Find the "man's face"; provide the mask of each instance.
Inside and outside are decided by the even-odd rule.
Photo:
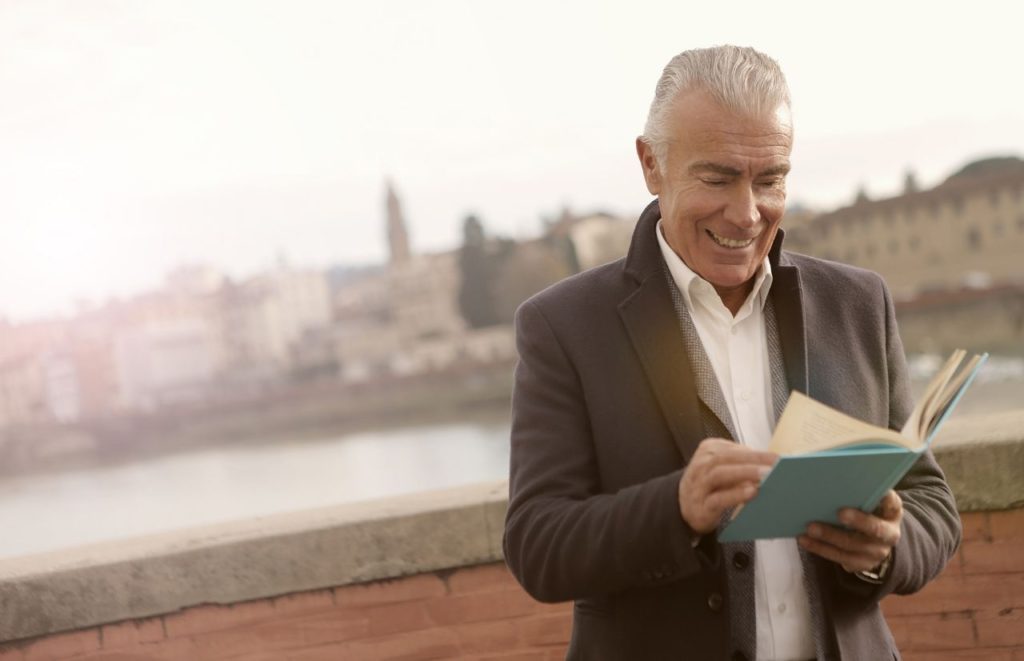
[[[713,285],[725,304],[735,312],[749,292],[756,272],[772,245],[785,209],[785,183],[792,143],[792,126],[788,109],[783,105],[775,112],[758,117],[740,115],[721,107],[706,91],[686,91],[678,97],[670,114],[669,139],[664,169],[660,169],[649,146],[638,140],[637,147],[649,191],[659,197],[663,231],[667,242],[688,267]]]

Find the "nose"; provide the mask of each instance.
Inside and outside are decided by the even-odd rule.
[[[725,210],[725,217],[727,221],[741,228],[747,229],[753,227],[760,221],[761,215],[757,203],[757,197],[755,191],[749,186],[735,186]]]

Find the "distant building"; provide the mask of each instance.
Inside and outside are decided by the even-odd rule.
[[[902,340],[907,353],[934,353],[944,355],[957,348],[1009,355],[1024,356],[1024,285],[1006,284],[981,288],[967,288],[938,292],[929,292],[897,303],[896,311]]]
[[[125,329],[118,333],[115,349],[123,402],[128,408],[145,410],[176,402],[199,400],[209,395],[222,366],[222,352],[218,342],[217,328],[199,317],[156,321]]]
[[[635,219],[627,220],[602,212],[576,217],[569,216],[550,229],[549,233],[566,235],[571,242],[578,270],[586,270],[616,260],[626,255],[635,225]]]
[[[243,282],[226,286],[221,292],[221,330],[225,356],[225,377],[232,382],[251,385],[279,380],[289,375],[295,369],[308,372],[318,370],[317,356],[328,359],[331,351],[303,351],[300,346],[305,340],[321,338],[332,324],[332,299],[326,274],[318,270],[295,269],[281,263],[273,270],[253,277]]]
[[[0,361],[0,428],[44,421],[50,417],[46,403],[46,386],[44,372],[37,356],[29,355],[8,356]]]
[[[403,263],[391,265],[388,272],[388,298],[391,309],[391,318],[396,325],[404,342],[411,343],[421,340],[456,334],[465,327],[458,305],[459,272],[457,252],[450,251],[436,254],[415,255]]]
[[[390,253],[390,264],[395,265],[407,262],[411,256],[411,252],[408,231],[402,211],[400,202],[392,184],[388,182],[386,188],[386,226],[388,242]]]
[[[334,322],[334,346],[339,375],[343,380],[353,382],[365,380],[375,375],[392,373],[392,362],[400,350],[401,344],[398,329],[393,320],[393,313],[390,295],[390,279],[387,271],[373,271],[347,279],[336,286],[332,295]]]
[[[110,306],[106,312],[112,318],[113,328],[112,346],[119,390],[120,406],[126,409],[149,410],[169,403],[201,399],[213,391],[214,383],[224,364],[224,350],[221,338],[221,313],[219,297],[216,292],[199,293],[192,290],[169,286]]]
[[[0,428],[5,426],[75,421],[85,417],[105,414],[116,408],[116,387],[108,337],[96,334],[92,323],[77,323],[65,321],[40,321],[15,326],[7,325],[0,326]]]
[[[941,184],[929,190],[919,190],[912,173],[906,176],[904,193],[896,197],[871,201],[860,195],[855,204],[819,216],[788,230],[786,244],[789,249],[876,270],[884,276],[897,298],[910,298],[921,292],[958,288],[962,286],[1024,281],[1021,257],[1024,252],[1024,160],[1008,157],[981,160],[968,164]]]

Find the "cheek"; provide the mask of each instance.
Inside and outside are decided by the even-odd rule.
[[[762,208],[762,213],[773,219],[780,218],[784,212],[786,201],[786,195],[784,189],[780,189],[764,195],[760,200],[758,206]]]

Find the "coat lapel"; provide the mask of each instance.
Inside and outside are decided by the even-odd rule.
[[[641,213],[624,266],[625,273],[637,282],[637,287],[618,307],[619,313],[678,449],[684,460],[688,461],[703,437],[703,429],[694,377],[686,351],[680,336],[679,321],[674,312],[668,282],[662,272],[662,260],[655,233],[660,211],[656,199]]]
[[[783,359],[789,388],[808,395],[808,368],[805,326],[799,270],[780,252],[783,234],[781,230],[769,255],[773,271],[773,281],[769,296],[773,301]]]
[[[668,283],[685,350],[688,355],[698,397],[728,432],[730,438],[734,440],[738,438],[726,400],[717,377],[683,297],[666,267],[663,272]]]
[[[674,442],[687,463],[703,437],[703,429],[699,412],[698,397],[689,360],[680,337],[679,324],[672,308],[670,294],[665,278],[659,274],[644,281],[636,291],[619,306],[619,312],[664,416],[672,433]]]

